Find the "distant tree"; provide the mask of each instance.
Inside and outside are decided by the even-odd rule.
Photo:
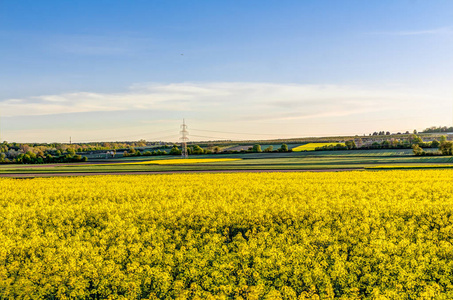
[[[442,135],[440,138],[440,142],[441,144],[447,141],[447,139],[445,135]]]
[[[22,163],[31,163],[31,158],[29,154],[24,154],[22,157]]]
[[[381,143],[381,147],[387,149],[388,147],[389,149],[391,144],[389,140],[385,140]]]
[[[431,143],[431,147],[434,148],[438,148],[440,146],[440,142],[436,140],[433,140]]]
[[[391,139],[390,141],[392,149],[393,148],[398,148],[399,144],[400,146],[400,141],[397,139]]]
[[[411,134],[408,139],[409,139],[409,143],[412,145],[415,144],[419,144],[423,143],[423,141],[420,137],[415,134]]]
[[[350,140],[351,141],[346,141],[345,144],[348,150],[356,149],[357,147],[354,141]]]
[[[279,150],[282,152],[288,152],[289,150],[287,144],[282,144]]]
[[[213,149],[214,154],[215,153],[219,153],[220,151],[220,147],[219,146],[215,146]]]
[[[198,145],[194,145],[192,151],[193,154],[202,154],[204,153],[204,149],[202,148]]]
[[[31,150],[32,146],[31,148],[28,144],[22,144],[21,143],[20,148],[24,153],[26,153]]]
[[[175,144],[170,151],[169,154],[172,155],[181,155],[181,150],[179,150],[179,149]]]
[[[30,151],[29,151],[25,154],[28,155],[30,158],[30,162],[31,162],[36,159],[37,155],[36,157],[36,154]]]
[[[386,133],[386,135],[390,135],[391,134],[388,130]]]
[[[417,144],[414,144],[413,147],[413,151],[414,155],[419,156],[424,154],[424,150]]]
[[[273,146],[271,145],[263,150],[265,151],[263,152],[272,152],[273,150]]]
[[[146,140],[142,139],[141,139],[137,142],[137,146],[140,147],[145,147],[146,145]]]
[[[441,144],[439,149],[443,155],[453,155],[453,143],[451,142],[445,142]]]
[[[252,153],[253,152],[257,153],[262,152],[261,147],[259,144],[255,144],[252,149]]]

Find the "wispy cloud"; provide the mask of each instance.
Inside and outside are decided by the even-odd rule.
[[[0,106],[4,116],[48,115],[70,113],[83,113],[101,111],[154,110],[173,112],[192,112],[212,114],[238,119],[252,119],[265,117],[271,119],[282,119],[307,118],[336,115],[341,116],[353,115],[365,112],[379,111],[404,107],[410,101],[425,97],[416,94],[396,92],[391,90],[376,90],[350,86],[324,85],[312,85],[257,83],[216,82],[212,83],[139,84],[134,85],[125,93],[98,93],[82,92],[53,95],[45,95],[19,99],[6,99],[0,102]]]
[[[442,103],[443,108],[451,104],[448,97],[425,94],[412,90],[381,89],[341,85],[318,85],[230,82],[209,82],[211,83],[135,84],[123,93],[102,93],[84,92],[37,96],[25,98],[0,100],[0,109],[4,126],[14,140],[35,141],[65,140],[69,135],[83,137],[82,140],[123,140],[131,137],[131,133],[144,132],[153,132],[174,127],[173,137],[165,138],[177,140],[179,120],[188,117],[193,128],[208,128],[214,130],[238,132],[266,132],[271,137],[294,136],[337,134],[368,132],[379,127],[380,122],[372,120],[386,118],[391,119],[392,128],[399,131],[409,129],[414,125],[407,128],[407,117],[426,116],[419,120],[425,122],[427,126],[440,118],[432,114],[439,111],[438,107],[433,108],[433,103]],[[217,133],[214,138],[243,138],[246,136]],[[148,139],[156,139],[157,135],[144,134],[139,136]],[[199,132],[200,136],[192,136],[193,140],[209,138]],[[365,122],[361,126],[357,127],[357,122]],[[97,132],[86,128],[97,128]]]
[[[370,32],[369,34],[379,35],[400,36],[406,36],[427,35],[436,35],[449,34],[453,34],[453,30],[452,27],[442,27],[441,28],[429,29],[415,30],[411,30],[389,31],[384,31]]]
[[[119,34],[115,36],[107,35],[82,35],[72,35],[52,36],[48,37],[49,41],[45,44],[49,51],[55,51],[70,54],[96,56],[102,55],[104,56],[131,55],[149,48],[152,43],[149,38],[138,37],[131,34]]]

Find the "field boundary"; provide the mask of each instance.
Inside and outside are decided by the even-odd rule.
[[[241,169],[219,170],[188,170],[148,171],[108,172],[69,172],[47,173],[0,173],[0,177],[17,178],[49,177],[76,176],[90,176],[113,175],[157,175],[161,174],[202,173],[257,173],[292,172],[335,172],[358,171],[364,171],[366,168],[338,168],[334,169]]]

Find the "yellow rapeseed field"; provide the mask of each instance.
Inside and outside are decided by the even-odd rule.
[[[316,148],[325,146],[341,144],[342,145],[344,145],[344,143],[310,143],[296,147],[292,149],[293,152],[308,151],[314,151]]]
[[[100,166],[116,164],[127,165],[136,165],[151,164],[164,165],[187,164],[198,164],[203,163],[222,162],[226,162],[242,160],[241,158],[226,158],[204,159],[190,159],[174,158],[176,159],[155,160],[151,160],[136,162],[119,163],[103,164],[93,164],[90,166]]]
[[[453,299],[453,170],[400,170],[370,172],[183,174],[133,176],[103,176],[20,179],[0,179],[0,299],[340,299]]]

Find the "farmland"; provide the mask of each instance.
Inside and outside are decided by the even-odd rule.
[[[170,165],[191,164],[210,163],[227,162],[240,160],[240,158],[203,158],[195,159],[189,158],[191,159],[168,159],[152,160],[148,160],[136,162],[122,162],[121,165],[144,165],[148,164],[165,165]],[[93,164],[90,166],[103,166],[108,165],[110,164]]]
[[[406,171],[322,173],[173,174],[167,175],[40,178],[25,180],[0,178],[0,287],[2,298],[49,298],[68,299],[72,298],[183,299],[329,299],[341,297],[351,299],[452,299],[453,247],[451,243],[453,206],[453,170],[410,170]]]
[[[344,143],[309,143],[304,145],[302,145],[294,148],[291,150],[295,152],[302,151],[313,151],[317,148],[325,146],[329,146],[339,144],[344,145]]]
[[[338,170],[363,169],[373,167],[384,167],[388,169],[394,166],[428,167],[449,166],[453,165],[453,158],[449,156],[414,156],[411,149],[388,149],[384,150],[320,151],[311,151],[280,153],[256,153],[234,154],[200,155],[190,156],[189,160],[174,156],[170,160],[168,156],[158,157],[127,157],[116,159],[93,160],[89,163],[76,164],[32,165],[23,164],[19,165],[0,165],[0,176],[24,176],[66,174],[128,173],[147,172],[159,172],[236,171],[253,170],[257,171],[276,170]]]

